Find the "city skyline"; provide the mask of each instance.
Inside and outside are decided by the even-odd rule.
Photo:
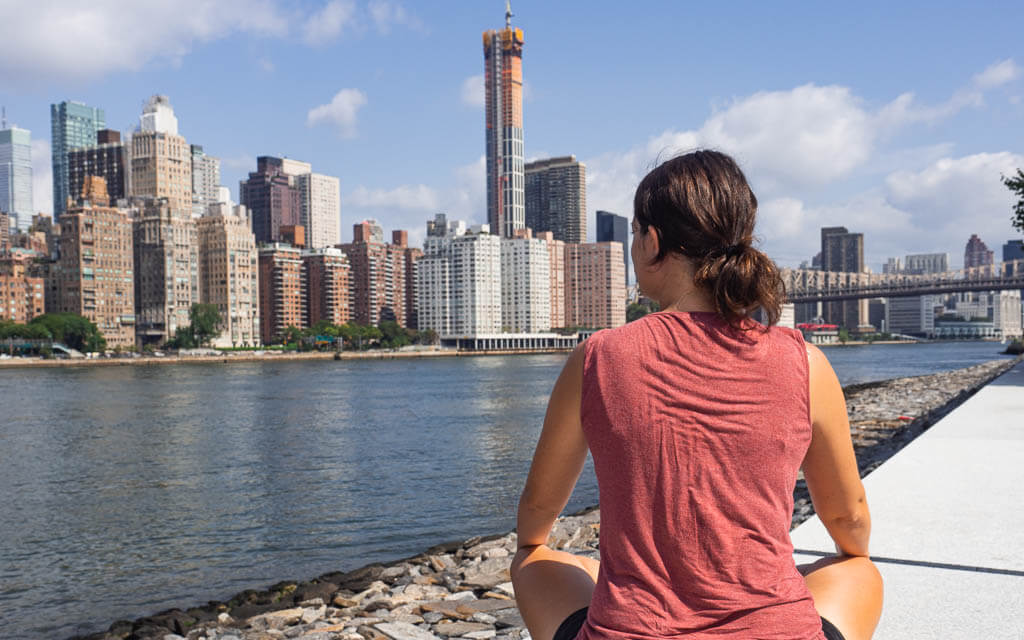
[[[1010,196],[998,176],[1024,164],[1019,134],[1024,92],[1010,28],[1018,9],[859,6],[854,17],[834,8],[748,7],[738,22],[728,8],[667,6],[625,13],[614,4],[592,3],[586,12],[521,0],[513,4],[514,24],[531,37],[524,53],[524,159],[574,154],[587,165],[587,218],[600,208],[630,215],[632,188],[655,160],[696,145],[714,145],[737,156],[760,199],[763,248],[784,267],[812,258],[820,227],[842,225],[865,234],[865,263],[878,273],[887,257],[946,250],[958,267],[963,233],[977,233],[992,247],[1018,236],[1009,226]],[[76,25],[54,19],[66,6],[4,8],[17,36],[2,45],[0,98],[10,123],[32,130],[36,208],[49,212],[49,105],[73,99],[105,111],[107,127],[126,132],[136,123],[141,104],[154,92],[171,96],[185,137],[223,160],[222,181],[238,201],[237,185],[262,154],[300,158],[341,179],[342,229],[363,218],[376,217],[387,227],[411,229],[410,244],[422,244],[421,220],[440,210],[478,224],[486,220],[480,32],[500,25],[505,3],[443,4],[424,8],[390,2],[261,3],[250,9],[229,1],[211,5],[197,0],[189,6],[209,18],[198,28],[156,2],[144,12],[112,12],[102,4],[83,10],[122,34],[130,56],[113,56],[100,38],[93,50],[61,45]],[[674,37],[702,60],[699,69],[653,53]],[[603,32],[615,35],[617,47],[591,35]],[[345,64],[356,59],[372,59],[368,65]],[[432,56],[415,55],[429,45]]]

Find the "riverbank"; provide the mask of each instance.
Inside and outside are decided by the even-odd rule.
[[[83,637],[92,640],[158,639],[165,640],[267,640],[273,638],[303,638],[307,640],[425,640],[444,637],[507,640],[518,640],[526,635],[515,604],[507,569],[517,541],[514,533],[439,545],[413,557],[384,564],[374,564],[348,572],[330,572],[308,582],[282,581],[263,591],[247,590],[223,602],[215,602],[185,610],[171,610],[134,621],[118,621],[107,631]],[[845,388],[856,452],[862,475],[869,472],[981,387],[1020,359],[998,360],[949,372],[849,386]],[[552,546],[597,557],[600,513],[596,508],[560,519],[552,535]],[[805,488],[800,482],[795,493],[794,525],[811,515]]]
[[[333,352],[227,351],[216,355],[150,356],[139,357],[62,359],[20,358],[0,359],[0,370],[7,368],[40,367],[46,368],[110,366],[138,366],[184,364],[212,364],[266,362],[356,360],[384,360],[410,358],[461,357],[483,355],[508,355],[569,353],[569,349],[493,350],[466,350],[439,348],[412,350],[378,350]]]

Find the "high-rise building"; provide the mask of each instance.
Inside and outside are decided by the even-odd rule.
[[[112,204],[127,197],[127,154],[125,146],[118,131],[103,129],[96,134],[96,144],[75,148],[68,151],[66,155],[67,185],[68,192],[73,198],[81,193],[82,187],[88,177],[92,176],[104,178]]]
[[[220,162],[219,158],[207,155],[201,145],[190,145],[191,157],[192,185],[192,217],[197,218],[204,216],[211,205],[217,204],[220,200]]]
[[[570,243],[579,243],[587,241],[585,166],[571,155],[532,162],[525,166],[526,225],[536,232],[552,231],[555,239]]]
[[[1024,240],[1010,240],[1005,243],[1002,248],[1002,261],[1007,262],[1017,260],[1024,260]]]
[[[406,299],[406,247],[383,243],[383,228],[374,220],[366,220],[353,225],[353,242],[337,245],[348,257],[352,284],[353,322],[360,324],[377,326],[381,321],[392,320],[403,326],[408,326]]]
[[[884,265],[883,263],[883,274],[897,274],[902,273],[903,269],[902,260],[897,257],[889,257]]]
[[[306,250],[301,254],[306,276],[307,326],[313,326],[322,321],[335,325],[343,325],[352,320],[351,305],[350,271],[347,257],[341,250],[333,247],[325,247]]]
[[[902,273],[914,275],[943,273],[949,270],[949,253],[931,253],[929,254],[920,254],[908,255],[905,257],[904,266]]]
[[[966,244],[964,258],[964,268],[991,267],[994,262],[994,252],[988,249],[986,245],[977,234],[972,234]]]
[[[416,285],[416,272],[419,260],[423,255],[422,249],[408,246],[408,231],[402,230],[392,230],[392,245],[402,248],[405,255],[405,289],[406,327],[413,329],[418,329],[418,307]]]
[[[263,344],[270,344],[279,339],[288,327],[304,328],[306,324],[306,275],[300,249],[278,243],[275,243],[258,249],[259,275],[258,279],[259,291],[260,334]]]
[[[54,219],[59,221],[59,216],[66,210],[68,198],[75,199],[80,195],[81,181],[77,188],[72,188],[69,182],[68,154],[73,148],[89,147],[98,144],[97,134],[106,127],[104,111],[75,101],[66,101],[56,104],[51,104],[51,143]],[[108,186],[108,191],[114,190]]]
[[[596,242],[618,242],[622,245],[626,278],[625,283],[628,289],[630,259],[629,254],[630,241],[629,236],[629,222],[626,217],[609,212],[598,210],[596,214],[597,227],[596,232]]]
[[[547,244],[544,240],[532,237],[529,228],[519,232],[519,237],[502,239],[500,248],[501,260],[501,311],[503,332],[522,333],[536,333],[549,331],[551,327],[550,257]]]
[[[621,245],[616,242],[595,243],[566,243],[566,325],[571,326],[593,328],[611,328],[624,325],[626,321],[626,289]]]
[[[77,204],[65,210],[60,221],[59,258],[52,273],[55,298],[54,311],[80,314],[95,323],[110,347],[132,348],[135,344],[135,322],[132,220],[128,211],[111,207],[103,178],[91,178],[85,185]]]
[[[13,127],[0,130],[0,210],[8,214],[13,221],[13,226],[22,231],[29,229],[33,212],[32,172],[31,153],[31,134],[29,130]]]
[[[199,302],[199,270],[195,223],[191,217],[191,209],[176,209],[165,199],[146,199],[142,201],[133,225],[133,242],[135,281],[136,338],[138,346],[158,346],[175,337],[176,331],[189,326],[191,305]]]
[[[549,258],[550,324],[550,328],[561,328],[567,326],[565,309],[566,301],[565,242],[554,239],[553,232],[538,232],[537,237],[545,243]]]
[[[192,213],[192,152],[184,137],[178,135],[177,120],[170,105],[165,96],[153,96],[147,104],[141,117],[141,129],[131,136],[131,167],[129,192],[132,196],[158,198],[166,198],[171,209]]]
[[[864,241],[862,233],[851,233],[844,227],[827,227],[821,229],[821,270],[831,272],[863,273],[864,269]],[[868,300],[864,299],[850,301],[830,302],[822,304],[825,322],[842,326],[850,330],[856,330],[868,322]]]
[[[522,90],[523,81],[522,64],[523,31],[511,26],[511,9],[506,5],[505,29],[484,31],[483,38],[485,65],[485,104],[488,224],[494,233],[506,237],[512,237],[515,231],[526,227],[524,188],[524,164]]]
[[[424,254],[418,263],[417,283],[419,330],[432,330],[441,336],[465,336],[500,333],[502,325],[501,237],[490,233],[489,225],[477,225],[467,229],[464,222],[448,222],[443,214],[439,214],[432,223],[428,223],[428,235],[424,243]]]
[[[20,250],[0,252],[0,319],[22,324],[45,312],[44,278],[32,272],[31,261],[35,256],[35,252]]]
[[[257,243],[271,243],[282,242],[280,227],[301,225],[301,202],[299,190],[293,185],[293,177],[284,170],[284,161],[280,158],[261,156],[257,158],[257,171],[248,173],[248,179],[240,182],[240,202],[249,210],[252,227]]]
[[[11,219],[7,212],[0,210],[0,252],[2,252],[10,246],[10,229]]]
[[[340,183],[339,178],[315,173],[307,173],[294,176],[294,184],[299,193],[300,209],[300,222],[306,229],[307,246],[314,248],[333,247],[341,242],[340,223]]]
[[[163,95],[153,95],[147,102],[140,117],[140,127],[143,132],[156,132],[174,136],[178,136],[178,122],[168,97]]]
[[[255,237],[250,229],[244,207],[236,206],[232,209],[224,202],[210,207],[206,214],[196,221],[200,284],[200,299],[201,303],[217,305],[222,321],[221,334],[212,341],[214,347],[256,346],[260,344],[259,291],[258,282],[258,261]]]

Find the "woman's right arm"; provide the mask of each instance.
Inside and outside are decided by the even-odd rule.
[[[810,416],[812,424],[812,439],[802,467],[815,511],[836,543],[838,553],[853,556],[868,556],[868,544],[870,533],[870,515],[853,448],[845,400],[840,384],[827,358],[816,346],[807,345],[810,374]]]

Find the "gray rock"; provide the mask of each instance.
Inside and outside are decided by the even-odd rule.
[[[454,622],[450,623],[439,623],[433,627],[435,633],[445,637],[453,637],[462,636],[472,632],[483,631],[491,631],[493,634],[493,628],[489,625],[471,622]]]
[[[425,630],[408,623],[402,622],[387,622],[374,625],[374,628],[387,636],[393,640],[437,640],[438,636]]]

